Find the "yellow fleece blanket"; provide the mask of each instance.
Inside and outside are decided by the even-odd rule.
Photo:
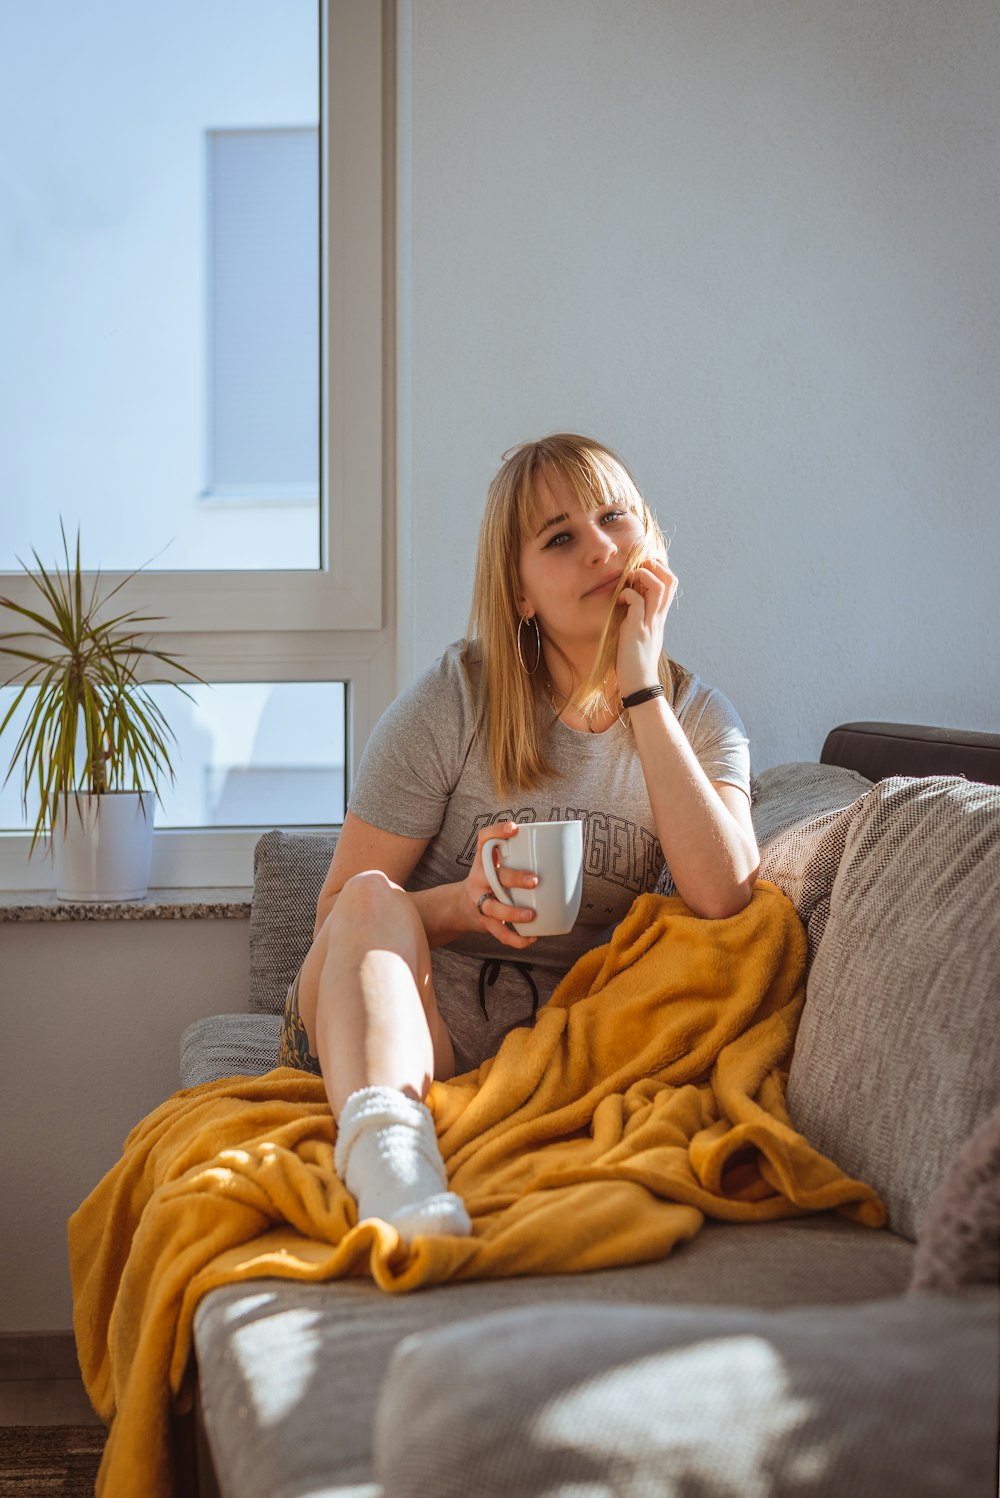
[[[428,1097],[452,1187],[463,1196],[474,1224],[472,1238],[428,1237],[406,1247],[392,1228],[376,1219],[361,1224],[333,1166],[335,1129],[320,1080],[287,1068],[178,1092],[132,1130],[121,1159],[72,1217],[69,1230],[77,1344],[84,1380],[95,1408],[111,1427],[97,1492],[115,1498],[166,1498],[172,1491],[168,1409],[185,1407],[193,1314],[201,1295],[223,1284],[269,1275],[312,1282],[368,1274],[384,1291],[399,1292],[453,1280],[598,1269],[659,1259],[697,1233],[705,1218],[757,1223],[831,1208],[872,1227],[884,1224],[883,1206],[871,1188],[848,1178],[792,1128],[783,1100],[787,1066],[804,995],[805,935],[795,910],[779,890],[762,880],[746,910],[719,922],[695,918],[679,897],[640,896],[608,945],[583,956],[530,1027],[514,1031],[478,1070],[432,1088]]]

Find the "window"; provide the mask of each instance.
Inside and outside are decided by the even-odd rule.
[[[20,63],[0,102],[7,137],[37,143],[19,152],[0,255],[14,325],[0,352],[5,387],[13,391],[0,416],[0,590],[27,603],[33,587],[16,572],[16,555],[56,557],[59,514],[83,535],[84,559],[112,581],[152,559],[121,596],[124,604],[161,617],[154,640],[212,683],[337,683],[345,721],[344,781],[394,685],[392,641],[383,616],[383,454],[392,450],[384,430],[383,189],[391,140],[391,101],[383,77],[385,7],[335,0],[271,0],[248,9],[238,0],[191,0],[154,11],[102,0],[84,9],[60,0],[41,12],[8,6],[0,23],[0,45]],[[190,867],[175,867],[171,883],[248,882],[254,830],[234,835],[203,831]],[[218,800],[242,824],[257,797],[261,826],[281,825],[264,800],[281,765],[216,768]],[[27,837],[0,834],[0,887],[37,888],[49,882],[47,861],[26,862]],[[331,764],[298,766],[329,792]],[[239,841],[243,875],[234,881],[232,850]],[[6,733],[0,745],[4,771],[14,743]],[[280,293],[263,312],[261,287]],[[251,98],[247,79],[265,79]]]

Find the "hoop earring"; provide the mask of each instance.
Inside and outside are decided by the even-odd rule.
[[[536,616],[522,616],[519,621],[516,638],[517,653],[520,665],[525,674],[534,675],[540,662],[542,646],[540,632]],[[536,653],[533,666],[529,669],[526,665],[522,651],[521,631],[526,622],[534,625]]]

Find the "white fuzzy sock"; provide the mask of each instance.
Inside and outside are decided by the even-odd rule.
[[[429,1234],[470,1235],[471,1223],[461,1198],[447,1189],[447,1178],[430,1113],[425,1105],[388,1086],[370,1086],[351,1093],[340,1114],[334,1161],[338,1174],[358,1203],[359,1222],[376,1216],[394,1226],[405,1240]]]

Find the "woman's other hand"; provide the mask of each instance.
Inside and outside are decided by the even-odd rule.
[[[619,632],[616,668],[619,692],[623,697],[657,683],[667,614],[677,588],[677,580],[664,557],[650,557],[629,575],[626,586],[619,593],[618,604],[626,608]]]
[[[506,821],[483,828],[478,832],[476,857],[463,887],[467,919],[466,929],[486,931],[504,945],[520,949],[533,945],[537,938],[520,934],[507,923],[527,924],[534,919],[534,911],[526,906],[507,906],[497,899],[484,871],[481,851],[490,838],[511,838],[518,829],[514,822]],[[500,863],[495,849],[492,855],[498,879],[503,889],[533,888],[538,884],[537,876],[530,871],[512,869]]]

